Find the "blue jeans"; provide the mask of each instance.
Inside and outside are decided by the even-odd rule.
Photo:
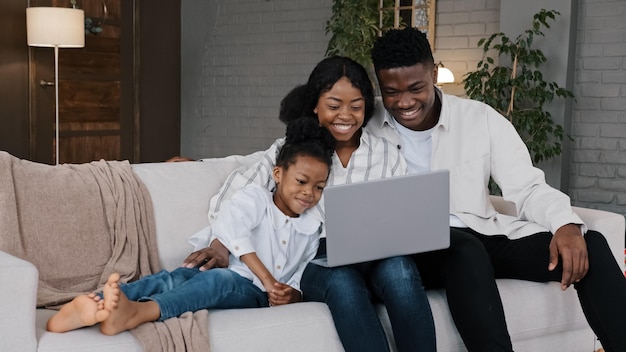
[[[389,351],[387,339],[374,304],[381,302],[386,306],[391,323],[397,351],[436,351],[436,345],[434,324],[428,300],[424,290],[418,270],[412,259],[408,257],[394,257],[387,259],[354,265],[332,268],[322,267],[311,263],[306,266],[301,282],[304,301],[325,302],[329,307],[340,339],[346,352]]]
[[[246,308],[265,307],[269,306],[267,293],[261,290],[249,280],[228,269],[218,268],[200,272],[197,268],[184,268],[180,267],[170,272],[164,270],[152,275],[146,276],[137,281],[120,285],[121,290],[131,301],[154,301],[159,305],[161,314],[159,321],[178,316],[185,312],[213,308],[225,309],[234,308]]]

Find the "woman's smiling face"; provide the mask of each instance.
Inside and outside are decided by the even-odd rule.
[[[320,125],[328,129],[339,144],[344,143],[358,143],[360,136],[360,130],[363,124],[365,115],[365,100],[360,90],[354,87],[350,81],[344,76],[334,84],[331,89],[321,94],[313,111],[317,114]]]

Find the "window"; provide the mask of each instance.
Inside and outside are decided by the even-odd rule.
[[[417,28],[426,33],[433,51],[435,50],[435,4],[436,0],[379,0],[379,26],[384,30],[392,28],[402,28],[409,26]]]

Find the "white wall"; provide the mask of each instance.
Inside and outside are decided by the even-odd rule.
[[[193,158],[224,156],[231,154],[245,154],[266,148],[277,138],[284,135],[284,125],[278,121],[278,110],[281,99],[294,86],[305,83],[309,73],[318,61],[323,58],[328,40],[325,34],[325,25],[331,14],[332,0],[184,0],[182,4],[183,27],[182,32],[182,154]]]
[[[500,0],[438,0],[436,4],[436,15],[435,46],[433,55],[436,62],[440,61],[455,74],[455,83],[443,86],[443,90],[447,93],[464,97],[465,93],[462,82],[464,73],[475,70],[477,64],[482,58],[482,50],[477,47],[478,40],[500,30],[499,26],[500,10]]]
[[[276,138],[283,135],[284,128],[277,118],[280,100],[294,86],[305,82],[311,69],[323,56],[329,38],[325,33],[325,25],[331,14],[333,0],[183,0],[182,5],[182,154],[196,158],[243,154],[264,149]],[[626,0],[578,0],[578,17],[576,28],[574,90],[577,100],[573,105],[570,133],[574,139],[571,148],[571,161],[563,170],[569,169],[569,188],[565,190],[577,205],[598,208],[626,214]],[[437,0],[435,60],[443,62],[456,75],[456,83],[443,87],[447,93],[463,96],[464,90],[461,82],[465,73],[475,69],[483,53],[476,46],[479,39],[500,30],[500,0]],[[542,2],[547,7],[553,2]]]
[[[560,13],[554,20],[548,19],[549,28],[543,28],[544,37],[534,36],[533,48],[541,50],[548,60],[541,66],[545,82],[555,82],[560,86],[573,92],[574,78],[574,67],[578,5],[578,0],[553,0],[548,4],[542,0],[529,0],[522,2],[515,0],[501,0],[500,30],[513,40],[532,26],[532,17],[542,9],[555,10]],[[562,144],[562,154],[538,165],[545,173],[548,184],[567,193],[569,186],[570,142],[566,136]],[[553,102],[545,106],[546,111],[550,112],[555,123],[562,125],[566,131],[570,131],[573,100],[556,97]]]
[[[231,154],[245,154],[266,148],[277,138],[284,134],[284,127],[277,119],[280,100],[295,85],[304,83],[315,64],[323,58],[329,37],[325,32],[325,26],[332,13],[332,0],[184,0],[182,4],[182,119],[181,154],[195,158],[224,156]],[[463,94],[462,74],[475,67],[482,54],[476,46],[478,39],[498,29],[499,11],[499,0],[438,0],[437,5],[437,18],[435,60],[444,62],[456,75],[457,83],[448,85],[443,89],[452,94]]]
[[[626,0],[581,0],[579,8],[575,82],[575,94],[578,100],[575,104],[572,125],[572,132],[575,142],[572,148],[570,195],[577,205],[602,209],[626,214]]]

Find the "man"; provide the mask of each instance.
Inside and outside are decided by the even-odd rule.
[[[427,37],[415,28],[387,31],[374,45],[372,57],[386,111],[379,111],[365,128],[374,134],[386,138],[400,148],[411,173],[447,168],[450,172],[450,203],[451,245],[449,249],[414,256],[426,288],[445,287],[452,317],[469,351],[513,351],[495,278],[512,278],[544,282],[557,280],[565,291],[571,284],[576,288],[587,320],[607,351],[626,351],[626,339],[622,331],[626,325],[626,282],[601,233],[588,230],[583,222],[571,209],[569,197],[546,184],[543,172],[533,166],[527,149],[512,125],[493,109],[483,103],[444,94],[435,87],[437,71]],[[517,218],[498,214],[489,201],[487,187],[490,175],[500,187],[504,198],[515,203],[518,211]]]

